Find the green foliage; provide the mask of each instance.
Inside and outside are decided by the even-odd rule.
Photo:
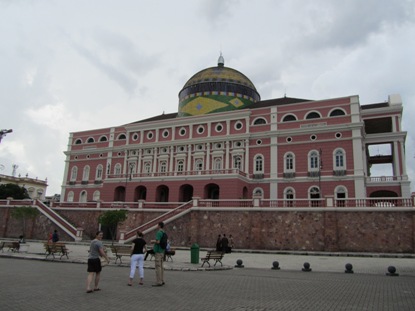
[[[121,223],[127,219],[127,211],[125,210],[111,210],[103,213],[99,218],[99,222],[103,225],[108,227],[109,228],[112,240],[113,241],[115,240],[116,234],[117,224]]]
[[[18,200],[23,199],[30,198],[30,196],[29,196],[26,188],[18,186],[19,185],[8,183],[10,184],[1,184],[0,187],[0,199],[6,199],[9,197],[11,197]]]
[[[37,209],[29,206],[24,206],[22,207],[18,207],[12,210],[11,213],[11,217],[20,220],[22,220],[22,226],[23,232],[22,237],[26,231],[26,220],[29,219],[33,219],[37,217],[40,213]]]

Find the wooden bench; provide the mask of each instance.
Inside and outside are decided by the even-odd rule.
[[[175,254],[175,250],[176,249],[172,248],[168,251],[165,251],[164,257],[163,260],[166,261],[170,260],[173,261],[172,255],[173,257]],[[146,260],[149,255],[150,257],[150,261],[152,260],[155,254],[152,248],[149,248],[147,252],[144,260]]]
[[[0,250],[1,249],[3,253],[4,251],[4,249],[7,248],[9,248],[6,250],[14,252],[19,252],[20,247],[20,243],[16,241],[2,241],[0,246]]]
[[[223,265],[221,261],[223,259],[224,255],[224,253],[223,252],[211,251],[207,251],[207,253],[205,257],[201,258],[201,259],[203,262],[201,267],[203,267],[205,263],[208,263],[209,267],[211,266],[209,261],[212,260],[214,260],[214,265],[215,267],[218,262],[221,264],[222,267]]]
[[[45,242],[44,245],[45,250],[46,258],[47,259],[49,255],[52,255],[55,260],[55,254],[60,254],[60,258],[61,260],[63,256],[66,256],[68,260],[69,259],[68,255],[69,251],[65,244],[60,242],[52,243],[54,242]]]
[[[131,250],[131,245],[111,245],[110,248],[112,252],[115,256],[116,257],[115,262],[116,264],[119,258],[120,261],[120,264],[122,264],[122,256],[131,256],[132,248]]]

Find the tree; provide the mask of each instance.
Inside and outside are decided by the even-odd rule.
[[[103,213],[99,218],[99,222],[103,225],[108,227],[111,235],[112,240],[112,244],[113,244],[116,237],[117,224],[121,223],[127,219],[127,211],[125,210],[111,210]]]
[[[9,197],[11,197],[18,200],[29,198],[30,200],[30,196],[29,196],[26,188],[18,186],[17,184],[13,184],[10,183],[6,184],[1,184],[0,187],[0,199],[6,199]]]
[[[25,235],[26,229],[26,220],[33,219],[40,215],[39,211],[36,208],[28,206],[24,206],[22,207],[18,207],[12,210],[11,213],[11,217],[20,220],[22,220],[22,227],[23,231],[22,238],[23,240]]]

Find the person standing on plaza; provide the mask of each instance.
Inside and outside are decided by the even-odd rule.
[[[102,245],[103,232],[99,230],[96,234],[95,239],[91,241],[88,259],[88,266],[87,270],[88,274],[86,288],[86,292],[89,293],[100,290],[99,286],[100,276],[102,269],[100,257],[104,257],[109,264],[109,259],[107,255],[104,250],[103,243]],[[94,288],[91,287],[93,280],[94,282]]]
[[[228,247],[229,241],[227,237],[226,238],[226,234],[223,234],[223,237],[221,241],[222,245],[222,253],[227,253],[228,251]]]
[[[146,242],[143,238],[143,233],[139,231],[137,231],[137,236],[132,242],[132,253],[130,267],[130,272],[128,286],[132,286],[133,279],[135,274],[136,268],[138,266],[140,280],[138,284],[143,285],[144,273],[144,254],[147,250],[146,246]]]
[[[219,234],[217,239],[216,246],[216,250],[217,252],[221,252],[222,250],[222,238],[220,234]]]
[[[59,241],[59,236],[57,230],[54,230],[54,233],[52,235],[52,242],[55,243]]]
[[[162,286],[165,284],[164,279],[164,271],[163,262],[164,252],[165,250],[161,247],[160,243],[163,237],[164,233],[164,223],[159,221],[158,226],[158,231],[157,231],[155,240],[150,241],[154,244],[153,251],[154,249],[155,262],[156,282],[157,283],[151,286]]]
[[[230,235],[229,238],[229,243],[228,252],[231,253],[233,248],[234,248],[234,240],[232,235]]]

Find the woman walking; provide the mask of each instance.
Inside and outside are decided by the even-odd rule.
[[[132,242],[132,251],[130,271],[128,286],[132,286],[133,279],[135,274],[136,268],[138,266],[140,280],[138,284],[143,285],[144,275],[144,254],[147,250],[146,246],[146,242],[143,238],[143,233],[139,231],[137,233],[137,237]]]
[[[87,270],[88,274],[86,288],[86,293],[93,293],[94,291],[98,291],[101,289],[99,288],[100,274],[102,269],[100,257],[104,257],[109,264],[109,259],[104,250],[102,242],[103,234],[102,230],[96,233],[95,239],[91,241],[88,259],[88,268]],[[94,280],[94,287],[91,286]]]

